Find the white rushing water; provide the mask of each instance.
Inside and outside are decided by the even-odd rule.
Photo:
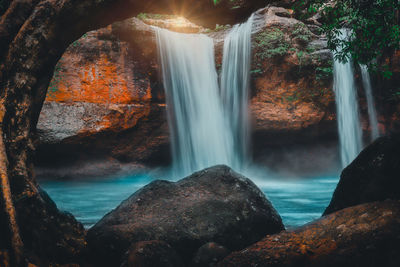
[[[166,95],[169,125],[172,139],[173,167],[174,176],[178,178],[217,164],[225,164],[240,171],[248,156],[249,137],[248,114],[248,93],[250,71],[252,16],[246,23],[234,26],[225,41],[221,82],[222,90],[219,90],[214,54],[214,44],[212,39],[203,34],[185,34],[172,32],[164,29],[155,28],[164,84]]]
[[[225,116],[228,120],[231,131],[233,133],[234,149],[236,156],[234,160],[237,160],[232,166],[243,168],[249,159],[250,133],[250,129],[248,105],[249,99],[250,76],[251,54],[251,38],[253,21],[254,15],[252,15],[247,22],[239,25],[235,25],[226,37],[224,42],[223,57],[221,76],[221,95],[224,106]]]
[[[162,68],[163,79],[166,95],[169,125],[172,139],[173,166],[174,176],[181,177],[190,174],[195,171],[217,164],[231,164],[234,153],[233,148],[233,137],[227,122],[224,117],[223,108],[219,95],[218,80],[214,59],[214,47],[213,40],[205,35],[177,33],[162,29],[156,29],[157,41]]]
[[[342,166],[344,167],[351,163],[362,149],[362,130],[360,122],[358,104],[352,64],[350,60],[346,63],[342,63],[335,59],[334,62],[334,88],[336,100],[337,114],[338,128],[339,132],[340,148]],[[347,38],[348,35],[346,30],[342,30],[340,34],[340,38]]]
[[[371,131],[371,137],[372,141],[378,138],[380,134],[379,132],[377,116],[372,90],[371,81],[368,69],[366,65],[360,65],[362,77],[363,85],[364,88],[367,101],[368,112],[369,116],[369,120]]]

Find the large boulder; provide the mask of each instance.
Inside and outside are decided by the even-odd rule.
[[[184,266],[182,261],[174,249],[168,244],[162,241],[156,240],[150,241],[141,241],[133,244],[128,250],[125,256],[125,259],[120,267],[182,267]]]
[[[347,167],[343,171],[339,182],[329,205],[323,214],[328,214],[344,208],[364,203],[389,199],[400,199],[400,134],[380,138],[361,152],[357,158]]]
[[[400,266],[400,256],[398,252],[400,248],[400,201],[386,201],[369,203],[348,208],[329,215],[296,230],[285,232],[275,235],[268,236],[255,244],[241,251],[233,253],[220,262],[219,266],[233,266],[238,267],[259,266],[289,267],[308,266],[318,267],[339,266],[360,266],[367,267],[386,266],[391,267]]]
[[[217,263],[224,258],[230,253],[230,251],[224,247],[218,244],[213,242],[210,242],[200,247],[196,253],[191,263],[191,266],[196,267],[212,267],[216,266]]]
[[[49,266],[59,264],[67,264],[76,263],[81,261],[86,247],[86,232],[82,224],[76,220],[72,214],[58,210],[57,206],[50,198],[47,193],[38,186],[38,194],[21,194],[19,198],[15,198],[14,204],[17,212],[17,220],[27,259],[31,262],[39,266]]]
[[[91,252],[99,262],[97,264],[113,266],[118,264],[122,255],[132,243],[148,240],[162,240],[171,245],[186,262],[190,261],[198,248],[209,242],[215,242],[231,250],[241,249],[257,241],[265,235],[276,233],[284,229],[281,218],[271,204],[251,180],[235,172],[227,166],[220,165],[197,172],[177,182],[161,181],[155,181],[136,192],[89,230],[88,235],[88,245]]]

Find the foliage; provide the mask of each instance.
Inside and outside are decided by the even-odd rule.
[[[294,26],[294,30],[292,32],[293,37],[297,40],[304,44],[308,43],[311,39],[312,38],[312,34],[311,32],[304,23],[299,23]]]
[[[333,70],[333,68],[331,67],[317,67],[316,70],[316,80],[320,81],[321,80],[325,80],[332,76]]]
[[[400,88],[395,88],[393,89],[392,89],[389,95],[389,99],[387,100],[396,101],[394,102],[400,101]]]
[[[285,35],[279,28],[273,27],[272,28],[268,28],[262,32],[257,35],[255,39],[255,46],[257,50],[257,57],[262,60],[263,59],[274,58],[272,57],[286,55],[290,47],[289,43],[285,39]]]
[[[298,59],[300,68],[302,67],[300,66],[306,65],[310,60],[309,54],[307,52],[299,50],[299,51],[296,52],[296,55]]]
[[[231,29],[231,25],[227,24],[228,25],[224,25],[216,24],[216,25],[215,29],[205,29],[204,32],[207,33],[216,32],[224,30],[228,30],[230,27]]]
[[[338,0],[333,3],[327,3],[327,1],[317,0],[302,0],[297,2],[294,8],[308,10],[301,16],[310,16],[319,11],[322,16],[323,22],[322,29],[328,38],[328,45],[331,50],[335,51],[335,57],[345,63],[350,57],[355,63],[366,64],[372,69],[376,70],[380,68],[378,64],[373,63],[377,59],[388,57],[396,50],[400,48],[400,37],[399,14],[400,4],[398,0]],[[343,40],[338,37],[339,30],[343,28],[351,28],[349,39]],[[384,75],[389,78],[390,73],[385,70]]]
[[[158,14],[145,13],[141,13],[137,15],[137,18],[141,20],[150,19],[156,19],[154,20],[163,19],[170,19],[175,17],[174,15]]]
[[[51,95],[55,93],[58,89],[57,85],[65,79],[63,72],[63,70],[60,64],[60,62],[59,61],[55,67],[53,77],[51,81],[50,82],[48,89],[48,94]]]

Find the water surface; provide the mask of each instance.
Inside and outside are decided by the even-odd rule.
[[[45,189],[61,210],[69,211],[88,228],[92,226],[106,214],[116,207],[133,193],[153,180],[149,175],[143,174],[129,176],[95,180],[91,179],[83,180],[48,180],[40,182],[41,186]],[[265,179],[256,183],[268,197],[281,216],[286,227],[291,228],[302,225],[320,217],[322,213],[329,203],[330,199],[338,181],[338,178],[331,176],[322,176],[324,177],[288,179]]]

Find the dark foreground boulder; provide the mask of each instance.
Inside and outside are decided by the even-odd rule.
[[[364,203],[389,199],[400,199],[400,134],[383,137],[378,139],[372,144],[362,151],[356,159],[346,168],[343,171],[339,182],[329,205],[325,210],[324,215],[329,214],[338,210],[348,207]]]
[[[312,266],[317,267],[377,267],[391,267],[400,266],[400,201],[384,201],[364,204],[344,209],[295,230],[269,236],[242,251],[232,253],[219,263],[220,267],[232,266],[239,267],[261,266],[290,267]]]
[[[190,266],[195,267],[211,267],[216,266],[218,262],[224,258],[229,254],[230,254],[230,251],[224,247],[218,244],[213,242],[209,242],[199,248],[194,257]]]
[[[82,259],[86,244],[85,238],[86,232],[82,224],[76,220],[72,214],[58,210],[57,206],[50,198],[47,193],[39,187],[39,195],[27,196],[22,197],[15,202],[15,206],[18,213],[18,221],[22,238],[24,243],[28,260],[33,263],[39,266],[49,266],[52,264],[67,264],[79,262]]]
[[[162,241],[156,240],[151,241],[143,241],[135,243],[129,248],[125,256],[126,257],[121,267],[182,267],[184,266],[182,261],[174,249],[168,244]]]
[[[241,249],[259,240],[265,235],[276,233],[284,229],[281,218],[261,191],[255,186],[253,182],[226,166],[221,165],[205,169],[177,182],[155,181],[136,192],[89,230],[87,238],[89,249],[94,258],[98,260],[97,265],[110,266],[118,266],[122,255],[132,243],[149,240],[161,240],[171,245],[186,262],[190,261],[199,247],[209,242],[215,242],[231,250]]]

